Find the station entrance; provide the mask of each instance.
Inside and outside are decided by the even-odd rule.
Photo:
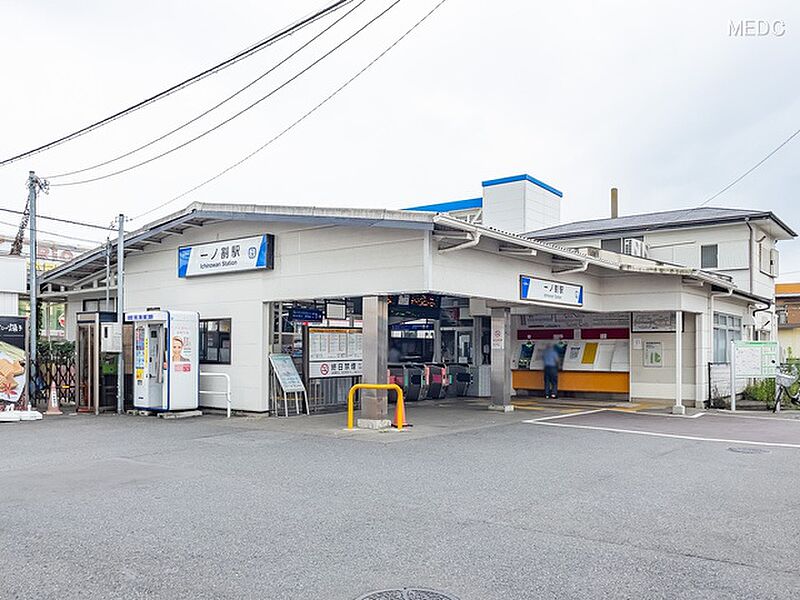
[[[388,296],[388,318],[380,352],[385,352],[388,382],[401,385],[406,402],[451,398],[488,397],[490,392],[489,318],[471,313],[470,299],[432,294],[399,294]],[[313,414],[346,411],[348,390],[362,381],[364,354],[362,298],[357,297],[272,302],[271,354],[289,357],[307,392],[307,407],[292,412]],[[280,380],[270,373],[270,414],[286,414],[286,399],[282,393]]]

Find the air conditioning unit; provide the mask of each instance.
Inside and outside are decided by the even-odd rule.
[[[640,240],[631,238],[626,238],[623,243],[623,253],[627,255],[642,257],[647,257],[647,248],[644,242]]]

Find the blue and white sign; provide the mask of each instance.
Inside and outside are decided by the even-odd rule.
[[[547,280],[521,275],[520,278],[520,298],[524,300],[537,301],[570,306],[583,306],[583,286]]]
[[[193,246],[179,247],[178,252],[178,277],[182,278],[195,276],[217,274],[262,269],[272,269],[274,265],[274,235],[264,234],[257,236],[214,242]]]

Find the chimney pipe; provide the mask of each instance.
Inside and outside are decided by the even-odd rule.
[[[618,189],[614,186],[611,190],[611,218],[618,218]]]

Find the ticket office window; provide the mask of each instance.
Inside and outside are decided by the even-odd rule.
[[[199,362],[202,364],[231,364],[231,318],[225,318],[223,319],[201,319],[199,323],[199,333],[200,345]]]

